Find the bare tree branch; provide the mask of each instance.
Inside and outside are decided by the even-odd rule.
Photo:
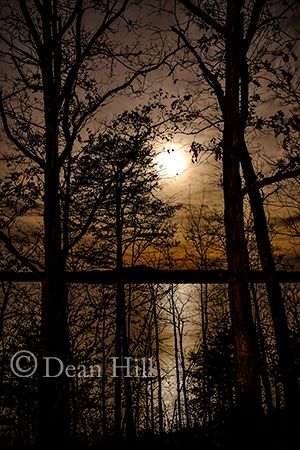
[[[289,171],[284,173],[281,171],[274,175],[263,179],[256,182],[245,187],[241,190],[241,196],[245,196],[249,191],[259,189],[263,187],[268,186],[277,182],[293,178],[300,176],[300,168],[297,168],[297,169]]]
[[[78,243],[87,232],[89,227],[90,226],[92,222],[96,212],[101,204],[105,199],[109,185],[109,183],[107,183],[103,188],[100,194],[95,202],[91,211],[84,225],[81,230],[68,246],[68,247],[63,249],[66,253]]]
[[[191,12],[195,15],[203,20],[210,26],[223,35],[225,35],[225,27],[217,22],[217,21],[210,16],[200,8],[189,0],[179,0],[181,4],[182,4]]]
[[[45,164],[44,162],[41,158],[34,154],[29,151],[25,146],[21,144],[19,140],[12,134],[8,124],[6,115],[4,110],[2,98],[2,92],[0,92],[0,112],[5,132],[10,141],[27,157],[29,158],[38,164],[41,168],[45,168]]]
[[[261,16],[261,12],[266,2],[266,0],[257,0],[254,5],[248,29],[242,45],[242,52],[245,56],[251,44],[253,38],[257,31],[258,22]]]
[[[191,52],[195,57],[199,65],[200,69],[201,69],[206,80],[209,84],[214,90],[216,94],[222,111],[223,111],[224,107],[224,95],[222,87],[219,82],[217,76],[212,73],[207,67],[204,63],[200,55],[199,54],[187,39],[183,33],[179,30],[172,26],[171,28],[183,41],[186,46]]]
[[[29,30],[32,36],[39,52],[41,55],[43,45],[34,25],[32,19],[28,10],[27,5],[25,0],[19,0],[20,6],[27,24]]]
[[[76,79],[80,65],[84,60],[85,58],[89,56],[91,50],[96,42],[103,33],[117,20],[124,11],[129,0],[124,0],[123,4],[119,10],[110,20],[106,21],[108,15],[108,11],[106,14],[101,26],[100,26],[91,39],[90,39],[82,53],[77,54],[77,59],[69,73],[67,77],[62,91],[60,97],[60,104],[62,104],[64,100],[68,98],[73,86],[74,82]],[[77,41],[77,51],[79,46]],[[75,38],[79,39],[79,35]]]
[[[61,38],[66,32],[70,27],[74,21],[77,15],[81,9],[82,7],[82,0],[78,0],[69,18],[65,24],[61,29],[59,36]]]
[[[11,58],[17,70],[25,84],[28,88],[34,91],[42,90],[42,86],[37,84],[35,85],[30,84],[30,83],[26,77],[19,64],[16,59],[12,54],[11,57]]]
[[[40,279],[41,279],[41,274],[34,265],[30,261],[30,260],[20,253],[15,247],[12,243],[10,238],[5,235],[1,229],[0,231],[0,239],[4,242],[7,249],[21,262],[30,270]]]
[[[156,64],[150,67],[145,68],[137,71],[126,81],[122,84],[108,91],[88,110],[81,116],[73,130],[72,135],[68,135],[69,139],[67,144],[59,157],[59,163],[61,168],[66,158],[70,152],[73,144],[79,131],[87,118],[97,111],[100,105],[104,103],[108,98],[132,85],[134,80],[141,76],[144,77],[149,73],[156,70],[164,64],[168,58],[177,52],[177,49],[168,54],[160,61]],[[66,123],[68,116],[66,108],[64,114],[65,125],[64,130],[67,129],[67,123]]]

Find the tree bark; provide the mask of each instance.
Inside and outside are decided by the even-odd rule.
[[[181,361],[182,373],[182,383],[184,402],[185,408],[186,424],[186,428],[189,429],[190,427],[189,402],[188,399],[187,385],[186,381],[187,377],[187,373],[185,365],[184,347],[183,342],[183,323],[181,327],[180,328],[180,323],[178,323],[179,343]]]
[[[182,427],[181,410],[181,406],[180,383],[179,360],[178,342],[177,335],[177,324],[175,310],[174,290],[174,286],[172,283],[171,288],[171,299],[170,297],[171,304],[172,322],[174,338],[174,349],[175,363],[176,377],[177,399],[177,403],[178,423],[178,427],[179,431]]]
[[[228,281],[229,287],[229,296],[234,345],[234,353],[236,369],[236,386],[237,404],[241,428],[251,437],[251,430],[256,430],[261,418],[261,394],[259,370],[259,361],[255,328],[252,316],[250,296],[248,285],[248,257],[246,241],[244,233],[243,199],[241,198],[240,151],[239,88],[239,62],[240,14],[241,3],[237,0],[229,0],[227,5],[226,44],[226,88],[224,106],[223,159],[223,176],[226,240],[229,277]]]
[[[272,396],[271,386],[269,378],[268,371],[267,357],[264,345],[265,341],[261,324],[259,307],[256,293],[255,286],[253,282],[250,283],[252,295],[252,300],[254,305],[258,337],[260,350],[261,360],[261,371],[262,383],[264,387],[265,395],[265,400],[268,414],[271,425],[273,425],[274,413],[273,409]]]
[[[207,293],[207,284],[205,284],[205,295],[203,289],[203,283],[200,286],[200,296],[201,320],[202,335],[203,347],[203,367],[202,382],[203,386],[202,390],[203,402],[203,415],[204,427],[207,426],[207,421],[209,422],[211,417],[210,404],[210,382],[209,378],[208,357],[207,332],[207,327],[208,323],[207,318],[207,300],[208,302]]]
[[[45,377],[46,371],[46,362],[45,357],[52,357],[59,358],[65,368],[68,364],[69,356],[69,341],[67,317],[67,289],[65,267],[66,262],[61,249],[61,222],[59,196],[58,143],[57,115],[48,116],[46,107],[47,157],[46,161],[45,184],[44,222],[45,232],[44,242],[45,254],[45,270],[42,283],[42,310],[40,370],[39,385],[39,444],[41,448],[51,448],[55,447],[66,448],[69,442],[70,424],[70,415],[69,382],[64,370],[58,377]],[[56,375],[60,370],[60,365],[53,360],[49,360],[49,366],[53,368],[52,374]],[[48,96],[45,100],[46,106],[51,102]]]
[[[62,275],[63,272],[57,272],[56,274],[52,273],[44,275],[42,290],[42,311],[41,344],[39,386],[39,433],[38,444],[40,449],[67,448],[70,437],[70,403],[69,380],[66,376],[64,371],[57,378],[56,376],[60,370],[60,364],[54,359],[48,360],[50,369],[49,373],[53,377],[45,377],[46,371],[46,358],[58,357],[65,368],[68,364],[69,350],[69,341],[66,311],[67,291],[66,284]]]
[[[58,157],[59,153],[59,117],[60,71],[57,48],[53,55],[52,24],[52,11],[50,2],[45,2],[43,6],[43,36],[44,44],[41,59],[41,65],[43,80],[44,106],[46,138],[46,153],[44,189],[44,228],[45,270],[42,282],[42,309],[40,371],[39,378],[39,448],[68,448],[70,436],[70,406],[69,383],[64,370],[58,377],[45,377],[46,371],[46,362],[45,357],[52,357],[59,358],[65,368],[68,364],[69,354],[69,342],[67,316],[66,260],[61,247],[62,243],[60,197],[59,193],[60,185],[59,175],[60,169]],[[49,366],[54,368],[49,374],[55,375],[59,373],[60,365],[57,361],[49,360]]]
[[[117,240],[116,257],[118,284],[117,282],[116,309],[116,358],[118,356],[119,366],[124,357],[129,357],[128,341],[126,330],[126,316],[125,293],[125,286],[123,278],[123,246],[122,242],[123,220],[121,201],[122,191],[122,169],[118,169],[116,179],[116,236]],[[129,447],[135,446],[136,436],[136,430],[134,420],[133,411],[132,396],[130,378],[125,376],[124,378],[125,404],[125,414],[124,421],[126,432],[126,442]],[[122,391],[121,372],[119,368],[115,380],[115,433],[121,437],[121,405]]]
[[[158,320],[156,302],[156,298],[153,286],[149,286],[151,287],[151,294],[153,317],[153,321],[155,336],[155,355],[157,370],[158,392],[158,402],[159,424],[159,432],[161,436],[164,432],[163,419],[163,415],[162,392],[162,382],[160,362],[160,347],[159,343],[160,343],[159,335]],[[154,415],[153,410],[153,402],[152,377],[151,380],[151,406],[152,422],[153,424],[153,419]],[[154,431],[154,426],[152,423],[152,431]]]
[[[273,256],[269,235],[266,216],[264,211],[263,200],[258,189],[256,190],[252,189],[248,192],[254,220],[254,227],[258,251],[267,289],[269,304],[271,312],[274,329],[280,369],[281,377],[284,389],[285,400],[289,430],[297,429],[300,420],[299,405],[300,396],[299,393],[299,385],[292,343],[289,330],[287,317],[284,305],[284,301],[281,290],[280,284],[276,275],[276,268]],[[256,182],[256,175],[253,168],[251,158],[244,142],[242,162],[243,173],[247,186]]]

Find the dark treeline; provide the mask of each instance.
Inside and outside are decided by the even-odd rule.
[[[207,448],[292,448],[299,437],[299,295],[297,283],[287,283],[292,260],[285,257],[285,246],[292,245],[293,261],[299,262],[299,129],[298,2],[269,0],[211,2],[190,0],[149,2],[74,0],[66,3],[55,0],[20,0],[13,2],[2,0],[0,6],[1,95],[0,108],[4,141],[1,151],[1,253],[2,300],[0,313],[1,345],[0,411],[2,424],[0,440],[3,449],[99,448],[115,444],[129,447],[201,445]],[[197,163],[210,159],[209,173],[215,176],[215,193],[223,207],[214,209],[198,199],[197,205],[179,205],[180,198],[165,198],[164,179],[156,159],[161,148],[172,154],[172,142],[177,136],[188,140],[192,160]],[[207,277],[193,280],[194,286],[180,285],[180,279],[155,279],[155,274],[181,274],[190,268]],[[7,274],[33,275],[38,282],[17,282]],[[137,283],[123,277],[126,272],[152,276]],[[99,272],[108,276],[101,282],[81,279]],[[211,274],[219,274],[220,280],[209,280]],[[79,274],[74,284],[69,274]],[[23,349],[30,352],[17,359]],[[164,84],[172,87],[165,93]]]
[[[123,267],[122,278],[125,284],[147,284],[151,283],[160,284],[189,284],[193,283],[200,284],[223,283],[228,284],[228,274],[227,270],[221,269],[204,270],[190,269],[175,269],[171,270],[165,269],[156,269],[143,265],[130,267]],[[114,270],[90,270],[92,271],[70,272],[65,273],[68,283],[82,283],[111,285],[116,284],[118,276]],[[6,272],[2,271],[0,274],[0,281],[15,281],[28,282],[38,281],[39,277],[34,272],[16,272],[12,271]],[[280,283],[298,283],[300,280],[300,271],[295,271],[277,270],[276,273]],[[262,272],[257,270],[249,270],[249,279],[254,283],[264,283],[264,277]]]

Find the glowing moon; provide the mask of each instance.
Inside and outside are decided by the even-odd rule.
[[[181,174],[186,168],[186,162],[185,158],[181,152],[173,149],[168,151],[164,151],[157,156],[157,162],[160,174],[164,177],[168,178],[172,178],[177,176]]]

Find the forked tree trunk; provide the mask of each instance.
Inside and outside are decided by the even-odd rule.
[[[223,111],[224,119],[223,144],[223,177],[226,239],[228,270],[229,274],[229,296],[234,347],[234,352],[236,371],[236,396],[241,430],[249,437],[258,427],[261,422],[261,393],[259,367],[259,358],[255,326],[252,317],[250,295],[248,287],[248,257],[246,241],[244,232],[243,200],[241,196],[240,156],[241,151],[240,142],[239,93],[240,86],[239,81],[239,40],[241,28],[240,17],[241,2],[235,0],[229,0],[227,6],[226,41],[226,88]]]
[[[42,305],[41,344],[39,379],[39,433],[38,442],[41,449],[65,448],[69,447],[70,431],[70,404],[69,379],[65,374],[65,369],[68,364],[69,356],[69,343],[67,313],[66,261],[62,248],[61,216],[60,207],[60,183],[59,176],[60,170],[58,156],[59,152],[58,135],[59,137],[58,102],[59,91],[52,78],[52,65],[51,22],[45,19],[44,28],[45,54],[42,59],[42,67],[44,90],[46,141],[45,183],[44,200],[44,228],[45,270],[42,282]],[[56,359],[48,360],[51,375],[57,375],[63,365],[62,373],[58,376],[46,377],[46,357],[59,358],[61,365]]]
[[[224,148],[224,171],[224,175],[225,219],[227,250],[229,294],[232,328],[233,332],[234,352],[236,372],[236,383],[237,405],[243,426],[247,425],[249,432],[261,415],[261,399],[260,380],[255,326],[252,318],[250,297],[248,289],[248,271],[246,241],[244,235],[243,212],[242,204],[237,198],[237,194],[240,190],[240,181],[238,165],[231,164],[232,154],[228,153],[229,162]]]

